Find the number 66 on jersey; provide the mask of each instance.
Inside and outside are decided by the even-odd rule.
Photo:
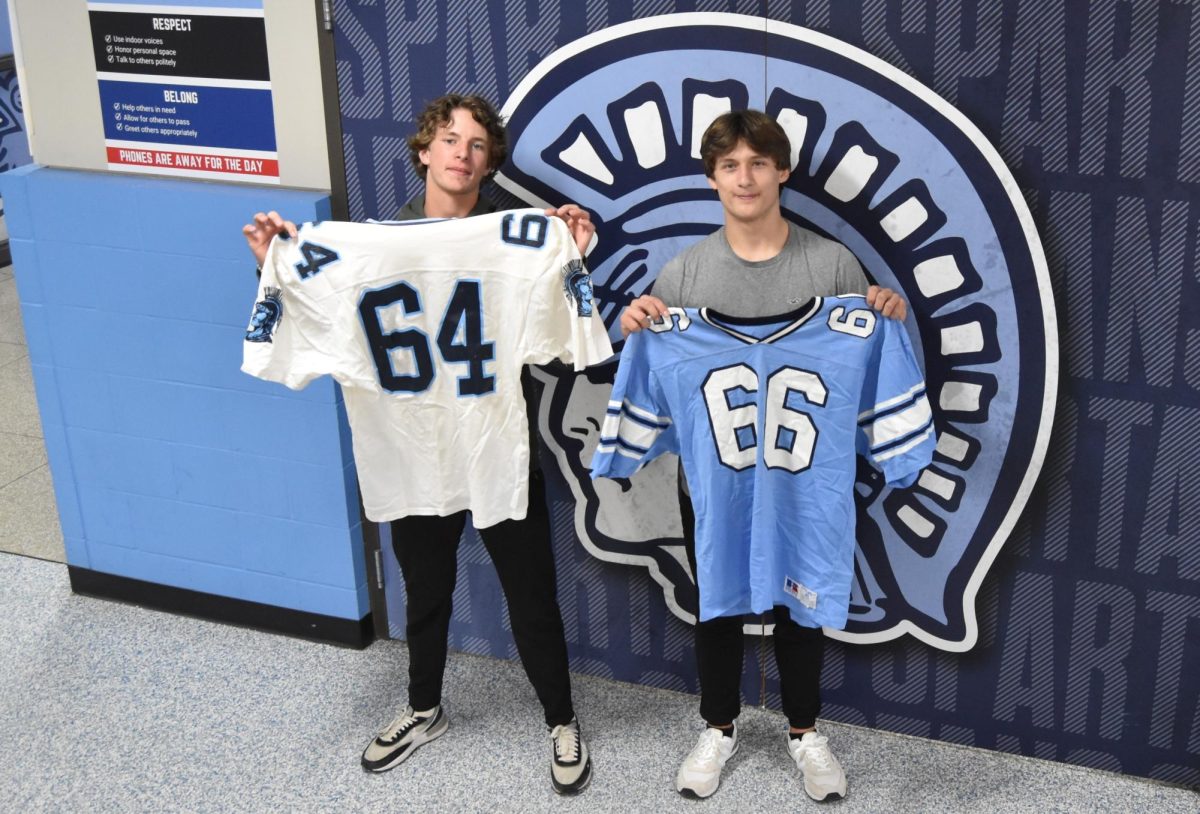
[[[856,453],[868,458],[892,485],[908,486],[931,460],[937,441],[923,378],[902,324],[877,317],[861,296],[816,298],[787,315],[741,320],[707,309],[674,309],[662,322],[632,336],[625,345],[592,466],[592,477],[627,477],[665,451],[680,454],[696,514],[696,549],[701,621],[725,615],[766,612],[775,605],[787,606],[794,621],[806,626],[844,627],[848,614],[854,550]]]

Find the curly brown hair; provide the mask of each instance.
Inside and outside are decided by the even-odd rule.
[[[428,103],[416,119],[417,131],[408,141],[411,162],[422,180],[426,177],[427,167],[421,162],[420,153],[429,148],[439,128],[451,124],[453,111],[461,108],[470,112],[475,121],[485,129],[488,135],[488,173],[494,172],[505,160],[507,153],[507,140],[504,122],[492,104],[482,97],[474,95],[446,94]]]
[[[713,177],[717,160],[735,149],[741,140],[757,153],[772,159],[778,169],[790,169],[791,145],[786,133],[777,121],[761,111],[748,109],[728,112],[716,118],[704,132],[700,145],[700,153],[706,176]]]

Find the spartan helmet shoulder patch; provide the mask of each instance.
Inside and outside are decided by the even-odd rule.
[[[567,299],[574,307],[578,316],[583,317],[590,317],[593,313],[593,287],[591,277],[588,271],[580,260],[572,260],[563,270],[563,291]]]
[[[282,319],[283,313],[283,308],[280,288],[268,287],[263,290],[263,297],[255,303],[245,337],[245,341],[271,343],[274,331]]]

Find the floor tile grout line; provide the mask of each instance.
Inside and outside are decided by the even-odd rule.
[[[4,436],[11,436],[33,440],[40,440],[44,442],[45,438],[45,434],[33,435],[21,432],[15,432],[7,430],[0,430],[0,439]]]
[[[23,356],[18,356],[11,359],[6,362],[0,363],[0,369],[6,368],[18,363],[26,361],[30,358],[27,353]]]
[[[66,562],[36,555],[26,552],[0,548],[0,554],[6,554],[18,557],[22,557],[48,563],[66,566]]]
[[[21,480],[32,475],[41,469],[48,467],[48,461],[28,471],[8,482],[0,484],[0,492]]]

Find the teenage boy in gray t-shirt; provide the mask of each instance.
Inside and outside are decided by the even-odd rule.
[[[814,297],[864,293],[869,304],[885,316],[903,320],[908,307],[896,291],[868,284],[860,264],[844,246],[786,221],[780,209],[780,189],[789,176],[790,145],[785,132],[774,119],[756,110],[725,113],[711,124],[702,138],[700,151],[709,185],[717,192],[724,211],[724,226],[665,264],[650,293],[633,300],[620,316],[623,335],[638,331],[667,314],[667,307],[711,307],[735,317],[759,317],[785,313]],[[701,716],[708,725],[676,774],[676,789],[686,796],[706,798],[717,790],[722,767],[737,749],[736,717],[739,713],[743,649],[741,616],[729,616],[696,623],[695,644],[701,690]],[[821,628],[804,627],[791,620],[785,607],[775,607],[774,647],[780,678],[783,710],[789,721],[788,750],[803,775],[805,792],[816,801],[845,796],[845,773],[815,725],[820,708],[819,682],[824,642]],[[687,555],[696,574],[693,511],[681,470],[680,503]]]

